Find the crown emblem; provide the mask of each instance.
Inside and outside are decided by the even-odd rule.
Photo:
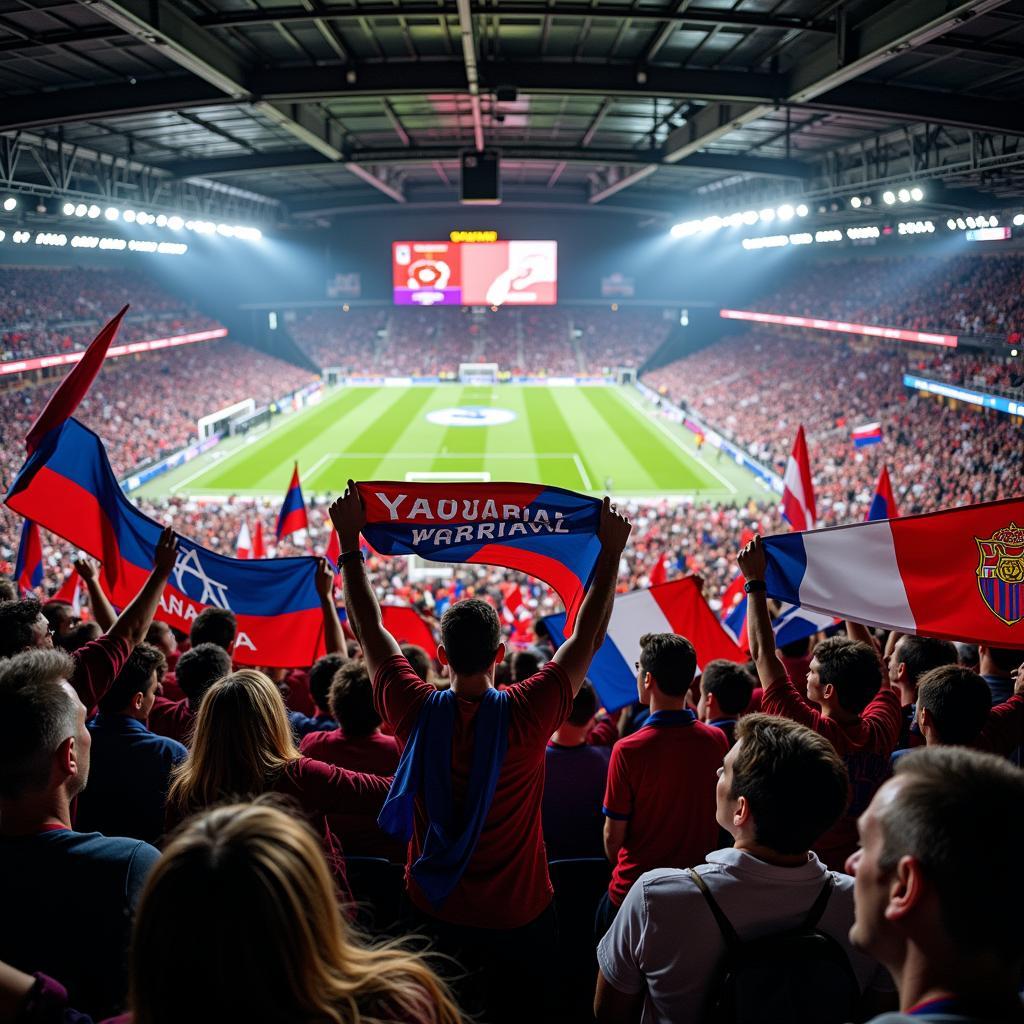
[[[1014,625],[1024,619],[1024,529],[1012,522],[1007,526],[996,530],[989,539],[975,538],[979,553],[979,563],[976,571],[980,593],[988,609],[1007,625]]]

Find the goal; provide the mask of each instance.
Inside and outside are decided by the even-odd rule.
[[[459,370],[459,379],[461,383],[472,385],[491,385],[497,383],[499,370],[498,363],[460,363]]]

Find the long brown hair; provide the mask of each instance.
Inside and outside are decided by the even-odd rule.
[[[288,764],[301,757],[293,739],[282,695],[266,675],[256,670],[239,670],[214,683],[203,697],[196,718],[189,756],[173,770],[167,798],[168,811],[180,818],[230,798],[252,797],[269,790]]]
[[[137,913],[131,957],[130,1002],[134,1024],[179,1024],[183,1019],[201,1024],[231,1020],[257,1020],[266,1024],[395,1024],[457,1024],[463,1019],[448,989],[418,954],[396,942],[374,947],[353,936],[339,911],[330,874],[318,840],[308,826],[263,799],[255,804],[223,806],[193,818],[171,842],[149,877]]]

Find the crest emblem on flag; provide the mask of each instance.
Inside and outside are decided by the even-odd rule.
[[[979,553],[979,564],[977,570],[979,589],[987,607],[1002,621],[1008,625],[1014,625],[1024,618],[1024,529],[1011,522],[1009,526],[999,529],[988,539],[975,538]]]

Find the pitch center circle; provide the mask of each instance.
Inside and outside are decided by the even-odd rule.
[[[510,423],[516,419],[516,413],[507,409],[477,406],[459,406],[435,410],[427,414],[426,419],[432,424],[450,427],[490,427]]]

